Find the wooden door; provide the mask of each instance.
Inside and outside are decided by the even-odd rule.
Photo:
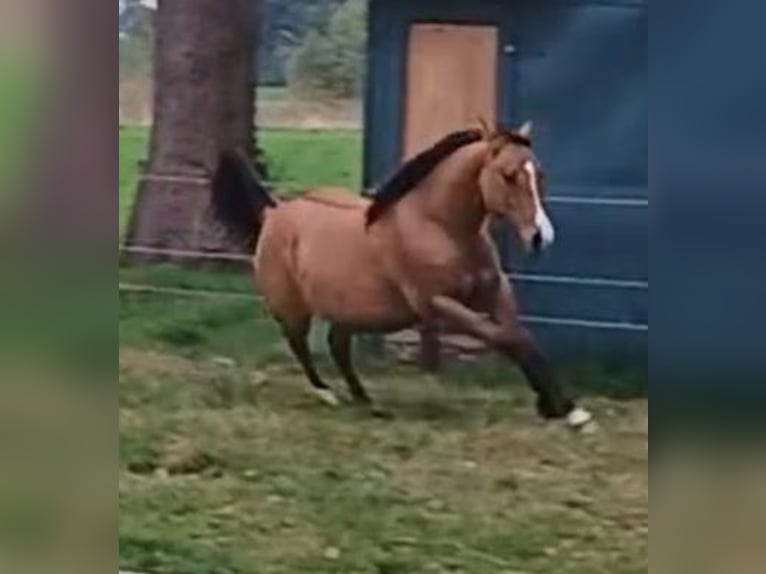
[[[492,26],[431,24],[411,25],[409,33],[405,99],[406,101],[403,152],[405,160],[452,131],[468,128],[481,116],[491,123],[496,119],[497,98],[498,38],[497,28]]]
[[[496,119],[497,97],[498,41],[497,27],[491,26],[429,24],[412,25],[409,34],[405,99],[406,103],[403,148],[403,159],[410,158],[450,132],[475,126],[478,118],[482,117],[492,124]],[[440,343],[436,330],[423,327],[421,331],[420,361],[425,370],[434,371],[439,367]]]

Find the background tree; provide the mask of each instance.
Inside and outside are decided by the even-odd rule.
[[[290,58],[295,49],[302,44],[307,34],[316,29],[326,26],[333,13],[344,0],[262,0],[262,33],[259,68],[259,76],[262,84],[271,85],[284,85],[287,81],[287,69]]]
[[[301,46],[292,54],[289,66],[289,82],[290,88],[300,94],[319,95],[331,98],[351,98],[358,97],[362,89],[364,69],[364,54],[366,39],[366,16],[367,4],[366,0],[346,0],[333,14],[327,26],[310,31]]]
[[[344,0],[260,0],[260,44],[258,68],[258,75],[261,85],[285,85],[287,81],[289,62],[294,51],[302,45],[307,35],[314,31],[326,28],[333,14]],[[125,75],[150,72],[153,46],[153,3],[142,0],[120,0],[120,70]]]
[[[156,39],[154,49],[154,113],[148,162],[141,183],[127,237],[128,244],[134,246],[196,251],[229,250],[235,247],[224,240],[207,214],[210,178],[222,150],[233,147],[243,148],[252,154],[255,146],[254,131],[255,46],[258,24],[256,0],[160,0],[156,16]]]
[[[124,0],[121,4],[121,9],[119,17],[119,30],[120,34],[119,45],[120,52],[119,56],[120,72],[121,76],[137,74],[150,74],[154,41],[154,21],[155,11],[140,0]]]

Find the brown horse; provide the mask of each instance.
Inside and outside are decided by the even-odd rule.
[[[337,189],[317,189],[293,200],[276,202],[267,194],[243,153],[223,153],[213,181],[212,210],[234,236],[258,242],[253,261],[257,285],[317,394],[327,403],[338,404],[337,398],[315,370],[306,339],[314,316],[330,321],[329,347],[356,403],[373,404],[351,365],[351,336],[363,332],[390,332],[419,324],[431,327],[439,318],[486,342],[519,364],[536,395],[538,413],[545,418],[563,418],[571,427],[581,428],[593,418],[566,394],[528,330],[519,322],[515,297],[488,232],[489,216],[500,216],[510,223],[529,250],[543,250],[554,241],[554,229],[543,207],[542,171],[531,147],[529,123],[517,131],[490,129],[482,122],[481,128],[452,133],[404,164],[379,190],[372,201]]]

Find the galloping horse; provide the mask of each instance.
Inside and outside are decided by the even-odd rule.
[[[554,229],[544,209],[542,171],[532,149],[529,123],[518,130],[490,129],[483,121],[480,128],[451,133],[404,164],[378,191],[372,200],[339,189],[321,188],[286,202],[271,199],[243,153],[235,151],[223,153],[213,180],[212,210],[233,236],[253,242],[256,284],[319,398],[335,406],[339,401],[316,371],[306,339],[314,316],[329,320],[329,349],[356,403],[374,406],[351,364],[351,336],[364,332],[390,332],[443,319],[464,332],[479,338],[519,364],[537,398],[537,411],[544,419],[564,419],[572,428],[581,428],[593,418],[589,412],[575,404],[556,379],[550,365],[518,317],[517,304],[489,232],[490,215],[506,219],[516,231],[527,250],[541,251],[554,242]]]

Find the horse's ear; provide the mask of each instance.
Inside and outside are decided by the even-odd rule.
[[[479,125],[479,129],[481,133],[482,137],[485,141],[489,141],[494,135],[494,130],[490,128],[489,124],[484,117],[480,116],[477,118],[477,122]]]
[[[518,129],[517,133],[523,137],[530,139],[531,137],[533,125],[532,121],[528,120]]]

